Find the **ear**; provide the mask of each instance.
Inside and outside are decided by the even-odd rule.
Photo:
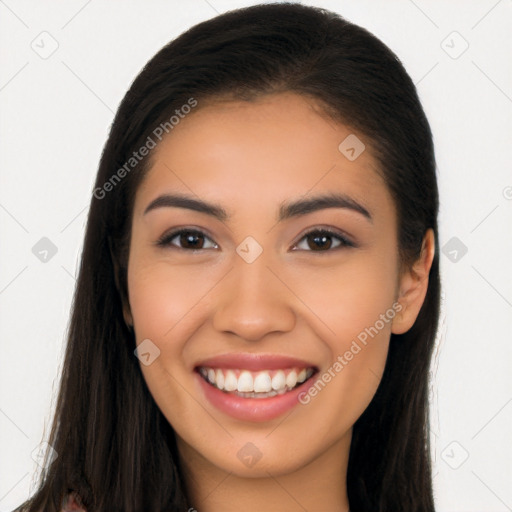
[[[119,266],[115,257],[113,248],[113,244],[112,239],[108,236],[108,242],[111,259],[113,265],[113,269],[115,285],[122,302],[123,318],[128,327],[133,328],[133,319],[128,301],[124,296],[120,285],[119,274]]]
[[[130,306],[123,299],[123,315],[125,322],[126,323],[128,327],[133,328],[133,318],[131,312]]]
[[[117,262],[114,262],[114,272],[116,287],[120,296],[122,303],[123,314],[124,320],[126,324],[129,328],[133,328],[133,319],[129,302],[122,292],[119,281],[119,271]]]
[[[393,318],[391,331],[395,334],[402,334],[408,331],[413,325],[418,315],[425,298],[427,292],[429,279],[429,274],[435,254],[435,237],[432,229],[428,229],[423,239],[421,253],[417,261],[412,264],[412,266],[403,273],[400,279],[397,301],[402,308],[397,315]]]
[[[124,320],[126,324],[129,328],[133,328],[133,318],[131,313],[131,309],[127,298],[125,298],[123,292],[122,294],[121,288],[119,284],[119,273],[117,263],[114,263],[114,267],[115,279],[116,287],[121,298],[122,304],[123,314]]]

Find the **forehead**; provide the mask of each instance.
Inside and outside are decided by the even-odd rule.
[[[231,217],[241,210],[250,210],[252,214],[276,207],[277,203],[309,195],[337,192],[349,195],[360,203],[366,204],[378,214],[392,213],[393,207],[387,188],[380,174],[377,162],[371,153],[371,148],[363,135],[327,117],[313,100],[291,93],[269,95],[254,101],[230,101],[210,103],[203,106],[199,103],[194,112],[180,120],[153,151],[150,168],[137,193],[135,208],[139,214],[146,203],[159,193],[180,191],[222,203]]]

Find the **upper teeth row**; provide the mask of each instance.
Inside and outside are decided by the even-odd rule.
[[[200,372],[208,381],[219,389],[227,391],[250,392],[260,392],[281,391],[287,388],[291,389],[298,383],[302,383],[313,374],[314,370],[312,368],[297,370],[276,370],[272,377],[269,370],[255,372],[251,372],[247,370],[229,370],[201,367]]]

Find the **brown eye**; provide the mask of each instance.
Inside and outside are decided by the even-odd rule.
[[[341,234],[333,232],[329,230],[317,230],[319,229],[308,232],[301,240],[306,240],[306,244],[307,248],[302,247],[301,250],[306,250],[310,252],[328,252],[332,248],[354,247],[354,244]],[[301,245],[302,241],[296,246],[298,247]],[[332,242],[334,238],[335,242]]]
[[[163,247],[167,247],[171,246],[179,249],[190,250],[198,250],[205,249],[204,245],[206,240],[211,240],[205,234],[197,230],[184,229],[164,235],[156,244]],[[213,243],[213,248],[218,248],[217,244]],[[177,243],[173,243],[173,240],[177,240]]]

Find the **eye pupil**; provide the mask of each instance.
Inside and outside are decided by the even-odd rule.
[[[204,236],[198,233],[187,232],[183,232],[180,236],[180,242],[182,245],[182,247],[191,248],[196,249],[199,244],[197,243],[197,239],[204,241]]]
[[[332,244],[331,236],[327,235],[321,235],[315,234],[317,235],[308,235],[308,240],[314,240],[314,244],[316,244],[316,248],[318,248],[319,247],[323,249],[329,249]],[[314,249],[315,247],[308,243],[308,246],[312,249]],[[326,243],[327,239],[328,241],[326,245]]]

